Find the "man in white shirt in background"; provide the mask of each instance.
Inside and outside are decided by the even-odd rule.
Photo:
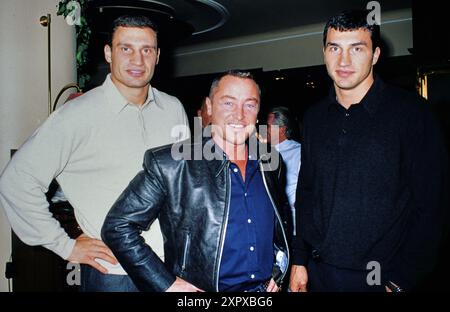
[[[80,291],[136,291],[137,289],[110,250],[101,240],[100,232],[105,216],[114,202],[131,180],[141,169],[144,153],[147,149],[183,140],[189,137],[188,121],[183,107],[178,99],[151,87],[150,82],[159,59],[160,52],[157,42],[157,31],[154,24],[145,16],[122,16],[114,21],[110,44],[104,46],[105,59],[110,65],[110,73],[102,85],[69,102],[53,113],[16,153],[0,177],[0,203],[4,209],[14,231],[21,240],[30,245],[42,245],[69,261],[82,264]],[[74,208],[75,216],[83,233],[76,239],[71,239],[50,212],[45,194],[52,179],[57,180],[67,199]],[[162,256],[162,238],[158,224],[153,224],[151,231],[142,233],[145,239],[159,245],[159,255]]]
[[[281,155],[286,166],[286,193],[292,213],[293,221],[293,235],[296,235],[295,199],[296,195],[297,183],[301,160],[301,144],[293,139],[295,129],[298,125],[295,122],[293,116],[287,107],[280,106],[271,109],[268,114],[267,121],[267,137],[268,141]]]
[[[202,128],[203,128],[207,127],[210,123],[210,116],[208,116],[207,111],[206,101],[207,97],[204,97],[201,104],[200,108],[197,111],[197,117],[201,118]]]

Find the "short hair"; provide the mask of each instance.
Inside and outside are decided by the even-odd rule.
[[[371,11],[369,10],[346,10],[330,18],[326,24],[323,34],[323,46],[326,46],[327,35],[329,28],[334,29],[340,31],[351,31],[360,29],[364,29],[370,32],[371,36],[373,52],[376,47],[381,47],[380,27],[377,23],[369,24],[367,18]]]
[[[268,114],[273,114],[274,118],[272,122],[273,125],[277,125],[280,127],[286,127],[285,134],[287,138],[287,139],[291,139],[293,136],[295,131],[294,127],[295,127],[295,119],[288,108],[283,106],[279,106],[271,109],[270,110]]]
[[[241,70],[230,70],[228,71],[223,73],[214,79],[211,85],[209,93],[209,97],[212,98],[213,94],[219,83],[222,79],[223,78],[227,76],[231,76],[244,79],[250,79],[256,84],[259,96],[261,96],[261,92],[260,88],[258,84],[255,80],[253,76],[250,72]]]
[[[158,40],[158,29],[155,23],[149,18],[145,16],[139,15],[122,15],[114,20],[112,24],[111,31],[109,35],[109,43],[112,47],[112,42],[114,34],[119,27],[129,27],[144,28],[148,28],[152,29],[155,33]]]

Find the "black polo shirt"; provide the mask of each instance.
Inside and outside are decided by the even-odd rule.
[[[334,87],[328,97],[310,109],[304,116],[304,142],[302,146],[302,161],[297,192],[297,221],[299,225],[299,237],[294,245],[293,258],[294,264],[306,264],[311,255],[316,259],[341,268],[366,270],[369,261],[378,261],[382,267],[382,279],[396,281],[406,288],[413,284],[419,274],[428,270],[438,245],[441,234],[442,199],[447,159],[445,148],[437,124],[428,110],[427,104],[417,96],[385,84],[377,76],[374,83],[361,102],[353,105],[347,110],[337,102]]]

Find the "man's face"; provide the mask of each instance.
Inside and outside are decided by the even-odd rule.
[[[157,47],[157,37],[155,32],[149,28],[125,27],[118,27],[114,33],[111,48],[108,44],[104,50],[105,54],[105,58],[110,65],[111,77],[114,82],[122,92],[126,92],[132,88],[146,88],[153,76],[155,67],[159,59],[159,50]]]
[[[373,80],[373,76],[372,67],[376,64],[381,50],[377,47],[373,53],[372,44],[369,30],[361,29],[350,31],[340,31],[330,28],[327,33],[326,45],[324,49],[324,58],[328,73],[333,80],[336,87],[343,90],[358,90],[358,86],[362,88],[366,84],[370,85]]]
[[[231,147],[244,144],[250,135],[254,131],[260,104],[260,99],[258,87],[252,79],[236,77],[229,75],[221,79],[211,98],[208,97],[206,101],[208,114],[211,118],[213,137],[216,143],[223,148],[225,147]]]
[[[275,117],[273,113],[269,113],[267,119],[267,141],[272,145],[276,145],[281,142],[280,141],[281,135],[284,133],[285,127],[281,127],[273,124]]]

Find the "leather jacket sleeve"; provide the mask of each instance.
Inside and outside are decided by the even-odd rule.
[[[143,230],[148,230],[164,205],[166,194],[160,170],[151,152],[146,152],[144,160],[144,169],[135,177],[117,200],[107,215],[103,225],[101,234],[104,242],[112,251],[122,266],[136,285],[142,291],[154,291],[161,292],[167,290],[174,282],[177,277],[167,270],[165,265],[140,235]]]

